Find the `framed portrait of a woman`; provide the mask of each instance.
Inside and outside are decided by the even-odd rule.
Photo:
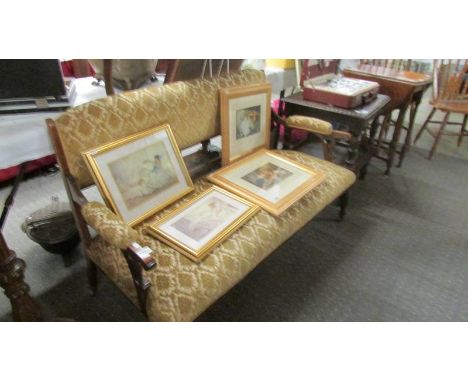
[[[103,198],[108,206],[128,224],[132,226],[140,222],[193,190],[193,184],[188,172],[169,125],[165,124],[124,138],[88,151],[83,154],[88,167]]]
[[[148,232],[194,261],[201,261],[209,252],[213,248],[224,240],[251,217],[260,210],[258,206],[216,186],[212,186],[208,189],[174,211],[147,228]]]
[[[222,148],[222,164],[226,165],[243,157],[261,148],[269,148],[270,142],[270,109],[271,85],[267,83],[254,85],[225,88],[220,89],[220,105]]]

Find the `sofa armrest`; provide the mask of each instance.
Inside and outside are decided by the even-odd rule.
[[[149,254],[147,249],[141,247],[137,244],[139,236],[137,231],[130,227],[125,223],[114,213],[107,207],[101,203],[92,201],[82,205],[81,210],[82,215],[87,224],[97,231],[100,236],[108,243],[124,251],[131,256],[146,270],[152,269],[156,264],[154,258]]]
[[[140,308],[145,315],[146,313],[146,305],[147,293],[151,283],[144,274],[143,270],[148,271],[156,266],[155,260],[151,254],[152,250],[147,247],[142,247],[137,243],[138,237],[137,231],[130,227],[125,223],[107,207],[101,203],[97,202],[88,202],[81,207],[81,213],[87,224],[94,228],[105,241],[121,250],[129,268],[137,294]]]

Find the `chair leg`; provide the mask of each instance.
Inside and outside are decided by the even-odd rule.
[[[460,134],[458,138],[457,146],[460,147],[462,142],[463,137],[468,133],[466,129],[466,126],[468,118],[468,114],[465,114],[464,117],[462,125],[460,132]]]
[[[450,112],[447,112],[444,117],[444,118],[435,138],[435,140],[428,157],[428,160],[431,160],[433,155],[435,151],[441,136],[442,135],[446,125],[450,114]]]
[[[434,114],[436,110],[436,108],[433,108],[432,110],[423,124],[421,128],[417,134],[414,140],[413,144],[417,144],[416,143],[420,137],[423,131],[426,129],[429,122]]]

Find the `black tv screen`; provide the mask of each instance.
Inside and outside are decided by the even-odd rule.
[[[64,84],[63,77],[59,60],[49,59],[0,59],[0,99],[16,99],[54,97],[66,96],[66,90]]]

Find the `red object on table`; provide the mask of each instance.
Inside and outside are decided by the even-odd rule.
[[[369,103],[375,99],[379,91],[379,85],[377,82],[358,79],[345,78],[336,74],[338,69],[339,60],[304,60],[303,68],[301,76],[301,86],[303,89],[303,98],[307,100],[335,106],[347,109],[352,109]]]

